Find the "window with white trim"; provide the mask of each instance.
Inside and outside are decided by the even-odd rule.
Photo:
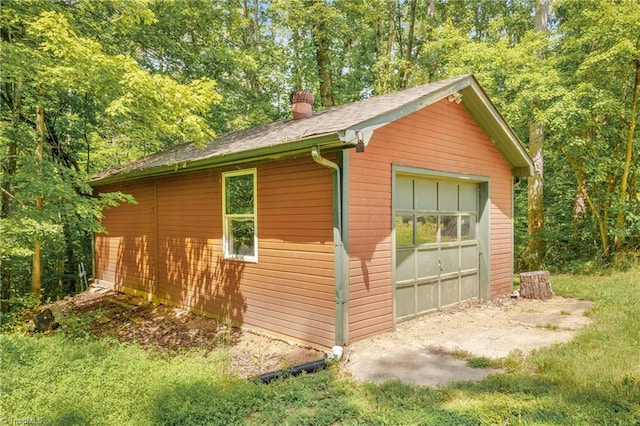
[[[257,187],[256,178],[256,169],[222,173],[223,215],[223,246],[225,258],[257,262],[257,229],[256,200]]]

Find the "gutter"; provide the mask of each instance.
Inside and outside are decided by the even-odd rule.
[[[209,169],[279,160],[307,155],[310,147],[322,145],[325,149],[340,150],[353,147],[354,145],[342,141],[337,133],[328,133],[305,138],[288,143],[272,145],[238,152],[203,154],[197,158],[184,158],[177,155],[175,159],[165,158],[154,164],[142,164],[138,161],[126,164],[118,168],[92,177],[88,182],[93,187],[124,182],[128,182],[141,179],[201,171]],[[148,161],[148,156],[142,159]]]
[[[346,264],[346,255],[343,242],[342,209],[342,183],[340,167],[335,163],[321,156],[318,145],[312,147],[311,154],[315,162],[323,166],[333,170],[334,184],[333,198],[334,214],[334,230],[333,234],[335,263],[334,261],[335,279],[335,345],[344,345],[346,340],[345,326],[347,297],[346,278],[342,266]]]

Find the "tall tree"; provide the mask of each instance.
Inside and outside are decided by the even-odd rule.
[[[539,269],[544,259],[545,249],[543,191],[544,185],[544,133],[543,124],[538,117],[533,116],[529,126],[529,153],[534,163],[533,176],[528,178],[528,226],[529,242],[527,248],[527,269]],[[550,8],[549,0],[539,0],[536,6],[534,30],[537,33],[547,33]],[[544,60],[544,51],[533,52],[539,59]]]
[[[410,0],[408,10],[408,29],[403,68],[402,77],[400,88],[404,89],[408,87],[409,77],[412,63],[415,38],[416,12],[417,4],[417,0]]]
[[[333,73],[331,61],[331,42],[327,24],[323,15],[318,15],[318,19],[313,26],[311,31],[315,54],[319,84],[320,102],[323,107],[330,107],[335,105],[333,82]]]
[[[37,169],[36,178],[42,180],[42,171],[43,153],[45,145],[45,113],[44,108],[39,104],[36,108],[36,132],[37,136],[35,150],[35,160]],[[32,269],[32,291],[33,295],[36,299],[40,299],[42,288],[42,243],[40,235],[35,234]],[[38,217],[42,214],[43,202],[43,195],[37,194],[35,200],[35,212]]]
[[[560,67],[566,83],[560,100],[548,112],[549,122],[553,124],[553,142],[571,166],[576,184],[596,226],[601,256],[607,259],[626,248],[640,228],[638,194],[638,189],[630,178],[637,173],[639,165],[637,160],[638,140],[636,124],[638,116],[638,59],[640,55],[640,28],[637,24],[640,20],[640,4],[634,1],[611,2],[604,0],[591,0],[587,2],[567,0],[560,3],[558,9],[561,37],[558,49],[561,53]]]
[[[98,200],[90,197],[91,190],[84,181],[86,177],[78,166],[78,160],[107,146],[113,146],[114,164],[167,144],[189,141],[201,144],[210,140],[215,135],[202,116],[219,98],[210,79],[198,79],[183,85],[164,75],[153,75],[139,67],[129,56],[107,54],[96,40],[80,35],[71,23],[78,16],[70,14],[70,5],[43,1],[8,1],[3,4],[2,13],[0,54],[3,65],[0,72],[0,94],[2,98],[0,137],[0,149],[9,154],[2,167],[3,210],[0,220],[3,299],[9,297],[11,291],[27,291],[19,283],[31,281],[33,294],[38,298],[40,290],[50,296],[58,280],[45,279],[66,272],[55,267],[62,260],[67,272],[74,272],[74,259],[63,261],[70,251],[69,245],[79,246],[87,232],[100,229],[99,220],[101,209],[119,199],[132,200],[116,194]],[[32,271],[31,276],[24,276],[24,271]],[[72,7],[82,7],[80,1]]]
[[[283,49],[288,52],[288,59],[296,63],[290,63],[284,66],[295,69],[294,76],[297,84],[301,83],[307,89],[316,93],[321,106],[328,107],[335,105],[335,79],[341,66],[338,62],[342,60],[343,50],[339,47],[345,40],[341,38],[345,35],[345,13],[335,4],[323,1],[311,0],[279,0],[272,3],[274,19],[283,31]],[[289,45],[289,41],[293,41],[293,45]]]

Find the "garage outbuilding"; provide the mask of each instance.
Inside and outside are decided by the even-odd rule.
[[[474,77],[467,75],[312,113],[297,113],[298,117],[221,135],[202,150],[186,143],[100,174],[92,182],[95,193],[117,191],[132,194],[138,201],[105,211],[103,224],[108,233],[95,235],[95,282],[129,293],[142,294],[158,302],[176,305],[276,336],[318,347],[348,344],[395,328],[397,323],[469,299],[494,297],[511,291],[513,271],[513,177],[530,175],[534,166],[526,151]]]

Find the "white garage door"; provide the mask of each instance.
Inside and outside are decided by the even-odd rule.
[[[478,202],[478,184],[462,180],[433,179],[413,176],[397,175],[394,192],[395,267],[395,315],[398,320],[409,319],[430,311],[466,300],[479,297]]]

